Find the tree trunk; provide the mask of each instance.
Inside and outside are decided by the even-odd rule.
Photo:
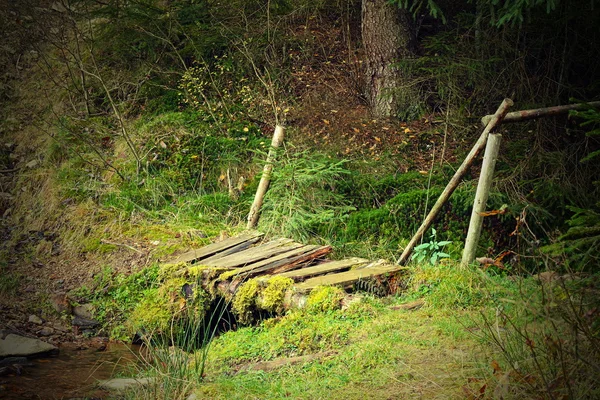
[[[414,57],[416,52],[416,38],[412,19],[408,11],[397,6],[389,4],[386,0],[362,0],[362,39],[367,62],[366,71],[367,84],[366,92],[373,114],[377,117],[399,116],[404,118],[417,117],[414,112],[416,103],[418,109],[420,102],[415,90],[406,84],[407,73],[393,64]]]

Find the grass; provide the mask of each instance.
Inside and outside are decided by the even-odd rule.
[[[597,393],[596,365],[598,324],[590,319],[598,300],[588,297],[582,299],[580,286],[590,287],[590,280],[547,286],[532,278],[511,279],[472,268],[461,268],[457,263],[439,265],[414,265],[407,289],[402,295],[380,298],[358,293],[343,307],[313,307],[292,311],[280,317],[264,320],[257,325],[234,329],[209,338],[198,349],[183,346],[184,356],[162,357],[160,365],[149,364],[143,374],[156,377],[156,384],[147,390],[138,389],[127,398],[185,399],[192,391],[199,399],[358,399],[421,398],[444,399],[489,398],[501,395],[505,398],[593,398]],[[425,304],[421,309],[406,310],[401,305],[421,298]],[[164,344],[153,351],[172,355],[181,351]],[[568,335],[573,326],[578,326],[576,335]],[[303,356],[305,361],[293,363],[289,361]],[[194,368],[200,361],[202,368]]]
[[[264,323],[260,328],[246,328],[226,334],[216,339],[209,360],[206,380],[196,391],[200,398],[234,398],[238,399],[261,398],[363,398],[367,392],[370,398],[409,398],[417,393],[427,398],[458,398],[461,393],[456,391],[476,370],[476,362],[472,357],[478,341],[462,334],[463,328],[453,312],[427,309],[411,312],[390,309],[398,300],[389,304],[370,298],[347,310],[324,314],[307,315],[302,313],[290,314],[275,323]],[[303,364],[288,366],[272,371],[246,371],[241,367],[260,361],[299,354],[323,352],[327,350],[335,351],[333,356]]]
[[[13,271],[10,271],[3,261],[0,261],[0,296],[11,296],[16,294],[21,280],[21,275]]]

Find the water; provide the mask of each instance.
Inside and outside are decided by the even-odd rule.
[[[96,388],[96,381],[110,378],[120,373],[126,376],[128,371],[132,371],[138,361],[138,350],[137,346],[109,343],[105,351],[98,351],[94,348],[79,350],[74,345],[62,345],[58,356],[30,360],[34,366],[25,366],[20,376],[12,375],[0,377],[0,399],[21,400],[34,399],[38,400],[79,399],[88,398],[103,399],[108,397],[108,393]]]

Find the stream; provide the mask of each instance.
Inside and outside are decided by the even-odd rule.
[[[97,348],[79,349],[76,345],[62,344],[59,355],[45,358],[36,358],[31,360],[32,365],[23,367],[21,375],[14,374],[0,377],[0,399],[22,400],[33,399],[49,400],[62,399],[100,399],[107,398],[108,393],[95,387],[97,381],[111,378],[119,374],[125,375],[137,365],[139,350],[138,346],[115,343],[108,343],[105,350],[98,352]]]

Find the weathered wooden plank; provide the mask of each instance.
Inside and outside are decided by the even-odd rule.
[[[312,248],[318,246],[309,246],[296,243],[293,243],[286,246],[290,248],[290,250],[272,257],[255,262],[244,267],[238,268],[235,269],[235,276],[241,276],[246,273],[255,269],[263,267],[279,261],[288,259],[311,250]],[[234,276],[232,272],[232,274],[228,274],[224,277],[220,278],[224,280]]]
[[[294,286],[298,292],[306,292],[320,285],[339,285],[345,287],[351,286],[355,282],[360,279],[366,279],[370,277],[381,275],[387,273],[396,272],[407,268],[402,266],[391,264],[387,264],[365,268],[361,268],[339,273],[314,277],[307,280]]]
[[[254,244],[260,240],[260,238],[256,238],[239,244],[235,246],[229,248],[223,251],[221,251],[209,257],[202,260],[203,264],[212,262],[218,260],[222,259],[227,256],[237,253],[240,253],[245,250],[251,248]]]
[[[199,261],[213,255],[227,250],[233,247],[247,243],[249,245],[258,241],[264,234],[257,232],[250,232],[234,237],[228,238],[218,242],[212,243],[204,247],[198,249],[194,249],[180,255],[176,258],[168,262],[174,264],[182,262],[190,262]]]
[[[281,273],[293,270],[300,267],[303,264],[312,261],[329,253],[332,251],[331,246],[311,246],[313,248],[295,257],[286,260],[282,260],[252,272],[268,272],[275,275]]]
[[[314,266],[295,270],[289,272],[279,273],[280,276],[292,278],[296,281],[302,280],[314,276],[322,275],[364,265],[367,265],[369,261],[365,259],[355,257],[353,258],[328,262]]]
[[[323,246],[305,245],[300,248],[262,261],[242,268],[234,269],[225,272],[219,277],[217,287],[219,291],[227,296],[233,295],[240,284],[248,279],[264,273],[268,273],[274,270],[285,271],[299,267],[303,264],[311,261],[331,251],[331,246]],[[274,275],[269,275],[264,277],[265,279]],[[256,268],[256,264],[263,265]],[[297,254],[295,257],[291,254]]]
[[[203,260],[203,264],[209,266],[229,267],[233,268],[247,265],[262,259],[268,258],[287,251],[290,249],[286,245],[294,242],[290,239],[279,239],[236,253],[223,257],[214,256],[209,259]]]

